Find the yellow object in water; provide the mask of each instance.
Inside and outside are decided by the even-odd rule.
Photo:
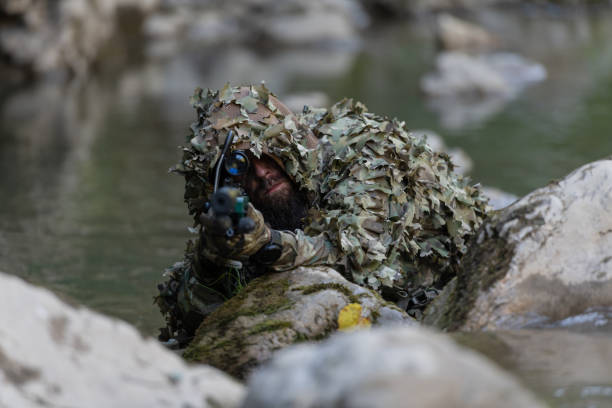
[[[371,325],[371,321],[367,318],[361,316],[362,310],[362,306],[358,303],[351,303],[342,308],[339,313],[338,318],[338,330],[345,331],[349,331],[354,330],[360,328],[369,328]]]

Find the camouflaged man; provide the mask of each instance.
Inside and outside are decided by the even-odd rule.
[[[476,186],[471,186],[453,171],[453,165],[446,154],[432,151],[423,138],[409,132],[403,122],[369,113],[363,104],[346,98],[328,109],[306,108],[296,116],[262,85],[237,87],[226,86],[221,91],[197,89],[191,103],[198,112],[182,160],[174,169],[186,178],[185,200],[194,219],[198,238],[188,243],[185,259],[167,270],[168,281],[161,285],[157,301],[168,324],[159,339],[176,338],[183,344],[189,339],[203,318],[253,278],[269,271],[284,271],[300,266],[324,265],[333,267],[352,281],[379,291],[386,298],[414,311],[423,306],[436,291],[455,275],[456,266],[466,249],[465,240],[481,224],[487,210],[486,201]],[[215,183],[213,174],[230,130],[234,136],[230,151],[241,151],[249,160],[248,172],[236,181],[250,198],[247,215],[253,222],[249,232],[229,237],[215,233],[215,217],[207,206]],[[272,243],[280,250],[271,257],[261,253]]]

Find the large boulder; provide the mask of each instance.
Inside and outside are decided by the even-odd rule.
[[[513,328],[545,326],[565,318],[580,314],[591,308],[612,306],[612,160],[608,159],[588,164],[576,170],[562,180],[535,191],[495,214],[482,226],[469,247],[457,277],[430,306],[426,313],[425,322],[449,330],[459,329],[468,330]]]
[[[224,373],[207,366],[189,367],[175,354],[165,349],[154,340],[142,337],[135,328],[121,321],[100,315],[84,308],[76,308],[65,304],[47,290],[34,287],[15,277],[0,273],[0,285],[2,289],[2,305],[0,314],[0,406],[5,407],[200,407],[237,407],[244,396],[244,387]]]
[[[254,368],[269,359],[275,351],[294,343],[310,340],[319,340],[327,337],[338,328],[338,319],[340,311],[350,304],[358,304],[361,309],[361,317],[374,325],[397,324],[416,324],[413,319],[394,305],[384,301],[377,293],[349,282],[333,269],[326,267],[300,267],[291,271],[265,275],[253,281],[240,293],[226,302],[204,320],[196,332],[196,336],[184,353],[184,357],[190,362],[205,362],[242,379]]]
[[[485,407],[544,407],[530,392],[523,389],[515,379],[475,353],[458,346],[448,338],[428,330],[416,327],[398,327],[337,335],[323,343],[298,345],[278,353],[270,363],[253,374],[248,383],[248,394],[242,406],[252,408],[297,407],[304,408],[360,407],[379,408],[412,406],[425,408],[444,407],[470,408]]]

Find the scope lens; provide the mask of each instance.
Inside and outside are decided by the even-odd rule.
[[[230,176],[239,176],[244,175],[248,171],[249,165],[249,161],[247,155],[242,151],[234,151],[225,161],[225,168],[227,172]]]

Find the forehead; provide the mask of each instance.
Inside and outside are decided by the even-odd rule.
[[[283,168],[279,164],[275,158],[267,154],[262,154],[260,158],[255,157],[253,153],[247,150],[247,155],[249,159],[252,164],[251,168],[257,165],[260,166],[273,167],[283,172],[284,172]]]

